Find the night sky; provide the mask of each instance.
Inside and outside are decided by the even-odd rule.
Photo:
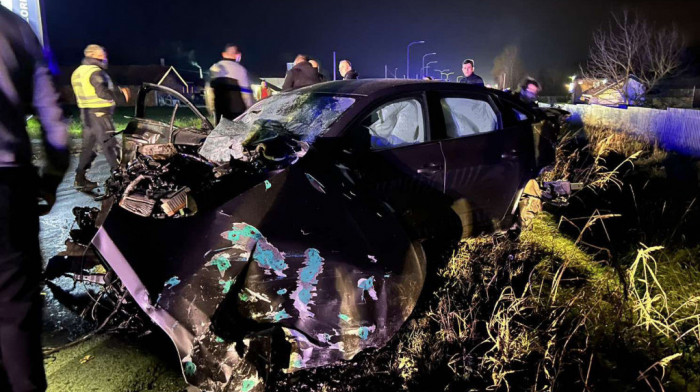
[[[108,49],[111,64],[157,64],[162,57],[169,64],[185,65],[191,57],[206,69],[218,58],[225,42],[239,43],[243,51],[243,63],[252,74],[266,77],[283,76],[288,62],[292,62],[296,53],[305,53],[319,60],[324,72],[332,77],[332,51],[337,51],[338,60],[348,57],[362,77],[383,77],[386,63],[391,73],[397,66],[399,77],[405,75],[407,42],[424,39],[427,44],[411,46],[411,74],[418,72],[422,55],[431,51],[438,54],[427,59],[439,61],[434,67],[456,71],[451,80],[460,73],[463,58],[473,58],[476,62],[476,72],[489,81],[494,58],[509,44],[518,45],[527,71],[533,75],[549,69],[564,73],[576,71],[578,63],[585,60],[593,31],[608,22],[611,11],[619,11],[625,7],[638,11],[660,25],[676,24],[685,35],[689,46],[700,46],[700,1],[616,1],[612,0],[564,1],[476,1],[460,0],[426,1],[407,0],[401,1],[276,1],[260,0],[247,2],[227,0],[194,1],[178,0],[124,0],[114,1],[76,0],[45,0],[45,11],[51,45],[60,65],[79,64],[83,48],[90,43],[99,43]]]

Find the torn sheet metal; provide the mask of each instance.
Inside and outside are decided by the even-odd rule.
[[[215,208],[185,219],[171,220],[144,219],[121,209],[113,209],[94,239],[95,248],[120,277],[138,304],[171,338],[177,347],[186,381],[206,391],[263,391],[266,365],[259,359],[273,357],[279,367],[291,371],[326,365],[349,359],[366,348],[383,346],[409,316],[422,289],[426,265],[422,250],[409,240],[399,221],[342,196],[338,179],[300,163],[269,178],[270,187],[262,183]],[[327,190],[321,194],[309,180],[309,173]],[[333,222],[333,230],[327,230],[328,222]]]

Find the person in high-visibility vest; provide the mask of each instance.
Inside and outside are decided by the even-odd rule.
[[[83,127],[82,138],[82,148],[76,173],[74,185],[79,190],[90,191],[97,187],[97,183],[86,179],[86,173],[97,155],[95,149],[100,145],[107,161],[112,169],[117,168],[119,147],[114,135],[113,111],[116,104],[117,96],[122,94],[127,102],[129,98],[129,90],[125,88],[116,88],[106,71],[108,62],[107,54],[104,48],[98,45],[92,44],[86,47],[82,64],[72,73],[71,82],[80,112]]]

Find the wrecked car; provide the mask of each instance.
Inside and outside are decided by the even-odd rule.
[[[125,291],[118,304],[128,295],[172,340],[178,351],[186,381],[207,391],[260,390],[271,366],[293,371],[351,359],[360,351],[385,345],[409,317],[422,292],[426,277],[442,264],[460,238],[513,228],[525,186],[553,156],[549,138],[540,113],[503,92],[460,84],[398,80],[358,80],[325,83],[265,98],[232,122],[224,119],[215,127],[181,95],[162,86],[144,85],[137,101],[136,115],[123,132],[123,160],[105,184],[106,192],[101,209],[76,208],[78,228],[71,233],[68,252],[51,260],[51,277],[69,271],[71,248],[81,261],[73,263],[73,273],[83,276],[92,265],[103,265],[103,277],[91,280],[107,285],[119,281]],[[197,114],[202,126],[181,129],[174,126],[176,106],[170,123],[146,119],[145,94],[154,91],[175,96]]]

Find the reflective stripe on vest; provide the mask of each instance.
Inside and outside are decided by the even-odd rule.
[[[71,77],[71,83],[77,100],[78,108],[103,108],[115,106],[114,100],[106,100],[97,96],[96,89],[90,82],[90,78],[94,72],[101,71],[100,67],[93,65],[80,65],[74,72]]]

